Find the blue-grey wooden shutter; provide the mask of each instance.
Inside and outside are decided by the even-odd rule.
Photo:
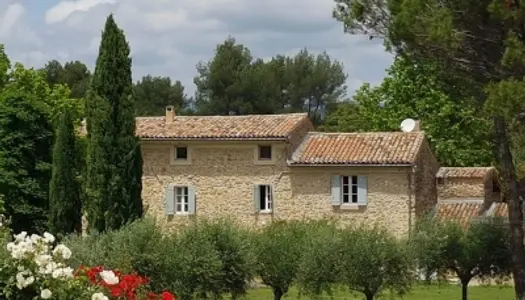
[[[260,201],[259,197],[260,193],[260,186],[258,185],[254,185],[253,194],[253,200],[254,208],[255,212],[259,212],[260,210]]]
[[[333,206],[337,206],[341,205],[342,201],[341,186],[341,176],[337,175],[333,175],[335,176],[332,176],[331,187],[331,203]]]
[[[174,215],[175,213],[175,198],[174,185],[170,184],[166,187],[165,192],[165,215]]]
[[[193,186],[189,186],[188,189],[188,213],[191,214],[195,214],[196,212],[196,201],[195,190]]]
[[[368,186],[367,181],[367,176],[358,176],[358,204],[366,205],[368,204],[367,193]]]

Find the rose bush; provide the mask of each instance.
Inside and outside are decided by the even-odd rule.
[[[102,266],[92,267],[86,267],[82,266],[75,271],[70,267],[68,263],[72,253],[68,247],[62,244],[55,245],[55,237],[47,232],[41,236],[34,234],[29,236],[26,231],[14,236],[14,240],[6,245],[8,255],[0,264],[0,281],[2,281],[2,289],[0,296],[5,299],[15,300],[22,299],[51,299],[66,300],[81,299],[104,300],[114,299],[137,300],[152,300],[156,299],[169,300],[175,300],[173,294],[166,292],[156,294],[148,291],[148,279],[133,273],[129,274],[122,274],[116,270],[105,270]]]

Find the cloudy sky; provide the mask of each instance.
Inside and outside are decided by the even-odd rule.
[[[125,31],[132,50],[134,79],[138,79],[147,74],[158,76],[168,76],[183,82],[190,95],[194,90],[192,79],[196,73],[195,66],[199,61],[207,61],[212,57],[215,46],[231,35],[250,49],[255,57],[269,58],[278,54],[292,55],[304,47],[313,52],[327,51],[329,55],[343,62],[348,76],[349,91],[356,90],[363,82],[380,83],[392,59],[391,55],[385,52],[379,41],[370,41],[365,37],[351,36],[343,33],[342,26],[331,17],[333,0],[126,0],[0,0],[0,44],[4,44],[11,59],[23,63],[27,66],[41,67],[49,60],[56,59],[62,62],[76,60],[84,61],[91,69],[94,65],[103,25],[108,13],[114,13],[118,23]]]

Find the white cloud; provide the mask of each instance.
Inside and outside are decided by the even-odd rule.
[[[361,82],[379,83],[392,59],[390,54],[385,53],[378,41],[370,41],[366,38],[343,34],[342,25],[331,18],[332,0],[304,0],[299,3],[294,0],[150,0],[78,0],[59,2],[37,18],[28,18],[23,13],[11,22],[11,37],[0,35],[0,43],[5,43],[8,52],[13,60],[19,60],[26,64],[42,67],[49,59],[72,60],[81,60],[93,68],[100,41],[100,35],[107,15],[113,13],[118,24],[125,31],[132,50],[134,79],[140,79],[143,75],[168,76],[183,82],[190,94],[194,91],[193,78],[196,73],[195,67],[198,62],[210,59],[217,44],[222,42],[231,34],[238,42],[246,45],[252,52],[253,56],[267,58],[280,54],[292,55],[304,47],[315,53],[326,51],[334,58],[344,63],[350,91],[359,86]],[[31,13],[32,7],[27,4],[26,8]],[[1,18],[0,24],[6,23],[5,18]]]
[[[3,14],[1,14],[0,23],[0,38],[7,38],[10,34],[14,25],[16,24],[20,17],[22,17],[25,11],[24,7],[19,3],[14,3],[7,6],[7,8]]]
[[[86,12],[95,7],[102,4],[114,4],[117,2],[114,0],[79,0],[75,1],[62,1],[47,11],[45,15],[45,21],[50,24],[64,21],[66,19],[71,15],[76,12]]]

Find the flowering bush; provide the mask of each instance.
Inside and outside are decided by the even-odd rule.
[[[104,300],[115,299],[138,300],[152,300],[156,299],[169,300],[176,299],[171,293],[165,292],[159,295],[149,292],[146,288],[149,280],[136,274],[121,274],[117,271],[107,270],[100,266],[91,268],[81,267],[75,272],[69,265],[68,261],[72,255],[71,250],[61,243],[53,247],[56,238],[47,232],[41,236],[34,234],[29,237],[26,231],[14,236],[14,241],[8,243],[6,249],[10,256],[0,264],[0,279],[3,283],[3,290],[0,295],[7,299],[55,299],[66,300],[81,299]]]

